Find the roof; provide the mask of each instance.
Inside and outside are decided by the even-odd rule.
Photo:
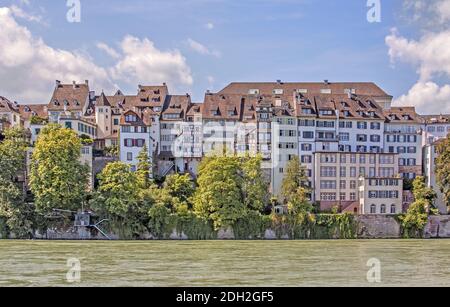
[[[164,107],[162,114],[164,120],[166,120],[169,118],[164,118],[164,115],[168,114],[179,115],[178,118],[171,118],[174,120],[184,119],[191,104],[191,99],[190,95],[186,94],[187,95],[173,95],[167,96],[167,102]]]
[[[422,115],[420,116],[424,123],[429,124],[444,124],[450,123],[450,115],[444,115],[440,114],[442,115]]]
[[[392,107],[388,110],[384,110],[384,114],[389,121],[389,122],[394,123],[421,123],[424,121],[422,117],[417,114],[415,107]]]
[[[56,86],[51,99],[48,105],[48,110],[63,111],[61,110],[78,111],[82,111],[86,103],[89,99],[89,86],[87,82],[80,84],[74,82],[71,84],[62,84],[57,80]]]
[[[256,99],[250,99],[249,95],[229,94],[217,94],[207,93],[205,96],[202,112],[203,119],[208,119],[240,121],[247,121],[256,120]]]
[[[134,102],[134,107],[154,107],[156,106],[161,107],[165,104],[166,96],[169,94],[167,85],[165,84],[159,86],[146,86],[138,85],[138,93]]]
[[[12,112],[19,113],[19,108],[17,104],[10,101],[7,98],[0,96],[0,112]]]
[[[95,106],[100,107],[100,106],[105,107],[109,107],[112,105],[109,102],[108,98],[105,95],[103,91],[99,97],[97,97],[96,101]]]
[[[41,118],[48,118],[48,116],[47,105],[41,104],[36,104],[34,105],[19,105],[19,109],[22,119],[26,120],[30,120],[32,116],[37,116]]]
[[[152,124],[149,121],[150,118],[146,116],[140,115],[134,111],[133,110],[129,110],[125,112],[124,112],[120,119],[120,125],[123,126],[149,126]],[[133,115],[136,117],[136,121],[132,122],[128,121],[126,121],[126,116],[128,116],[129,115]]]
[[[302,90],[306,90],[308,94],[318,95],[322,93],[322,90],[331,90],[331,94],[347,94],[347,90],[354,90],[354,93],[358,95],[379,96],[386,96],[390,97],[388,94],[374,83],[370,82],[340,82],[336,83],[324,82],[295,82],[291,83],[277,82],[236,82],[231,83],[219,92],[221,94],[248,94],[251,89],[258,89],[260,95],[274,95],[274,91],[279,89],[284,91],[282,95],[292,95],[295,91]]]

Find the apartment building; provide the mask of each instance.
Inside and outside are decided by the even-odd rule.
[[[450,131],[450,115],[444,115],[431,115],[421,116],[424,122],[423,127],[424,131],[423,136],[423,142],[424,146],[426,145],[430,145],[442,138],[446,138]]]
[[[347,152],[316,152],[314,170],[315,175],[314,188],[315,195],[314,200],[320,203],[321,210],[330,210],[335,206],[343,210],[350,206],[355,206],[359,201],[359,178],[394,178],[398,177],[398,154],[378,153],[367,153],[355,152],[351,153]]]
[[[384,143],[385,151],[391,153],[397,153],[400,155],[399,160],[399,171],[403,178],[412,180],[422,175],[422,148],[424,140],[422,136],[423,128],[423,120],[416,112],[414,107],[393,107],[384,111],[385,115],[388,120],[384,133]]]
[[[97,94],[89,89],[89,82],[66,84],[57,81],[51,100],[47,105],[25,105],[16,107],[13,103],[7,103],[8,120],[0,115],[0,122],[8,126],[14,113],[31,130],[34,141],[45,123],[30,122],[33,117],[45,118],[74,130],[80,135],[88,135],[95,140],[94,148],[100,150],[110,146],[119,146],[121,160],[136,168],[137,162],[136,158],[145,143],[153,162],[155,176],[164,176],[175,172],[188,173],[195,177],[201,160],[204,156],[217,153],[261,155],[263,159],[262,170],[270,183],[270,192],[279,195],[288,162],[295,156],[299,157],[309,179],[312,190],[311,201],[319,202],[326,211],[337,204],[344,211],[370,212],[370,204],[361,209],[360,178],[368,180],[375,178],[383,179],[398,178],[412,179],[423,174],[422,169],[426,169],[423,146],[446,136],[450,128],[450,116],[419,116],[413,107],[391,107],[392,97],[373,83],[350,82],[334,83],[328,81],[311,83],[286,83],[279,80],[275,82],[239,82],[231,83],[217,93],[207,92],[202,103],[193,103],[189,94],[172,95],[166,84],[150,86],[139,85],[135,95],[126,95],[118,89],[113,95]],[[391,210],[386,200],[387,214]],[[377,212],[385,211],[377,206]]]
[[[437,147],[440,142],[439,140],[429,144],[425,145],[423,149],[423,155],[424,175],[426,179],[427,186],[431,188],[436,192],[438,197],[435,202],[435,206],[441,214],[447,214],[448,212],[447,205],[444,199],[444,196],[439,187],[437,182],[436,173],[436,161],[438,154]]]
[[[0,131],[6,128],[10,127],[21,126],[22,122],[19,109],[19,105],[17,103],[9,101],[9,100],[4,97],[0,97]]]
[[[378,178],[360,178],[359,183],[359,211],[354,213],[369,215],[369,214],[392,215],[398,214],[403,212],[403,204],[402,200],[403,186],[403,178],[394,178],[390,177],[386,178],[380,177]]]
[[[153,156],[154,156],[151,136],[150,134],[151,120],[149,116],[140,115],[134,111],[130,110],[124,113],[121,118],[120,125],[120,160],[130,165],[132,171],[136,171],[138,164],[138,156],[146,146],[150,162],[153,162]]]

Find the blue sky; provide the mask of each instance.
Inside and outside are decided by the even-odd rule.
[[[66,19],[67,8],[65,0],[13,1],[2,0],[0,7],[15,5],[29,14],[40,18],[39,23],[29,18],[14,18],[19,25],[27,28],[35,38],[42,38],[45,44],[57,50],[65,50],[81,54],[100,67],[113,67],[118,59],[108,55],[97,47],[99,41],[120,52],[121,44],[125,36],[130,35],[141,40],[147,39],[153,42],[155,47],[162,52],[179,52],[185,59],[185,64],[190,70],[192,81],[173,85],[177,92],[192,91],[195,100],[200,101],[206,89],[218,90],[231,81],[321,81],[325,79],[332,81],[373,81],[395,97],[405,94],[417,81],[416,67],[410,63],[392,63],[385,40],[393,27],[410,39],[420,39],[421,31],[404,19],[403,0],[381,0],[382,18],[380,23],[369,23],[366,17],[367,11],[366,0],[156,0],[81,0],[81,23],[69,23]],[[128,93],[134,93],[137,87],[130,82],[124,82],[119,78],[113,83]],[[90,79],[88,75],[80,76],[81,80]]]

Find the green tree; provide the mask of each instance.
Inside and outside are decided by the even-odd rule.
[[[7,219],[7,227],[17,236],[23,238],[29,236],[32,231],[34,218],[34,207],[30,204],[25,203],[23,187],[18,184],[15,180],[17,176],[25,177],[26,165],[26,157],[28,144],[27,140],[28,136],[26,131],[21,128],[14,128],[4,131],[5,139],[0,144],[0,215]]]
[[[98,196],[101,200],[99,203],[100,207],[99,209],[109,215],[123,218],[127,218],[129,213],[135,209],[137,205],[139,192],[136,188],[138,181],[137,175],[130,170],[130,166],[121,162],[114,162],[108,164],[98,176],[99,181]]]
[[[198,187],[194,196],[194,210],[198,216],[212,220],[216,229],[223,227],[228,227],[233,225],[238,219],[246,214],[246,208],[242,198],[242,192],[243,180],[240,161],[234,157],[224,157],[207,157],[199,165]]]
[[[298,156],[294,156],[293,159],[288,162],[286,169],[286,174],[283,179],[282,184],[281,191],[285,204],[290,204],[295,207],[304,202],[307,197],[309,190],[307,186],[308,179],[305,172],[305,168],[301,166]]]
[[[139,186],[144,189],[148,188],[150,184],[151,166],[152,168],[151,164],[150,159],[148,155],[148,149],[146,145],[145,144],[143,148],[141,151],[138,155],[137,158],[138,162],[136,174],[137,174]]]
[[[243,196],[244,202],[246,207],[258,211],[262,211],[268,203],[270,198],[269,191],[268,183],[265,181],[265,177],[262,170],[262,156],[257,156],[255,157],[247,157],[242,160],[243,186]]]
[[[444,195],[444,199],[448,207],[450,207],[450,134],[447,138],[440,141],[437,146],[437,151],[438,155],[435,163],[436,169],[435,168],[437,182],[439,187]]]
[[[189,174],[175,174],[167,176],[167,177],[162,187],[167,191],[170,196],[178,198],[182,202],[189,203],[190,199],[194,193],[195,189],[194,184]]]
[[[88,166],[84,165],[80,162],[82,144],[80,139],[76,133],[70,129],[63,128],[59,125],[52,124],[47,126],[43,129],[36,143],[32,157],[30,183],[31,189],[34,194],[36,207],[38,211],[42,213],[49,212],[56,208],[62,209],[77,210],[85,199],[88,186],[88,177],[89,171]]]
[[[410,206],[406,214],[400,218],[405,236],[409,237],[414,236],[412,237],[422,236],[424,229],[428,222],[428,216],[436,211],[431,209],[433,203],[436,198],[436,193],[432,189],[427,187],[425,181],[425,177],[417,177],[413,183],[413,192],[415,200]]]

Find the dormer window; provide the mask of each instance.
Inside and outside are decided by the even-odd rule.
[[[369,101],[368,102],[371,108],[376,109],[377,109],[377,107],[373,102]]]
[[[368,111],[368,116],[373,118],[375,115],[376,114],[372,111],[370,111],[369,113]]]
[[[283,95],[284,92],[283,89],[274,89],[273,92],[274,95]]]
[[[341,106],[345,108],[348,108],[349,107],[348,102],[347,104],[344,100],[342,103],[341,101]]]
[[[59,106],[60,105],[58,100],[55,99],[53,102],[53,103],[55,106]]]
[[[344,110],[343,113],[344,117],[350,117],[351,115],[351,114],[348,110]]]
[[[358,102],[359,106],[359,107],[363,108],[367,108],[366,107],[362,102]]]
[[[136,115],[128,114],[130,115],[126,115],[125,117],[125,121],[128,122],[137,122],[137,118]]]
[[[410,119],[411,121],[411,117],[408,115],[403,115],[403,120],[409,121]]]
[[[352,88],[346,88],[348,89],[344,89],[344,94],[356,94],[356,89]]]
[[[323,116],[333,116],[334,114],[333,110],[319,110],[319,114]]]
[[[248,93],[250,94],[248,95],[258,95],[260,93],[259,89],[250,89]]]
[[[29,112],[32,110],[27,106],[24,108],[25,112]]]
[[[64,100],[64,104],[65,106],[69,106],[70,105],[68,101],[66,100]]]
[[[321,89],[320,92],[322,94],[332,94],[332,90],[330,89]]]
[[[77,106],[81,105],[80,104],[78,100],[74,100],[74,104]]]
[[[215,116],[220,116],[221,114],[220,113],[220,109],[218,108],[216,109],[211,111],[212,115]]]

